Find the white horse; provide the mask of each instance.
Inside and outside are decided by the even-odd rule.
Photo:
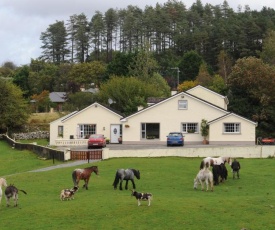
[[[213,174],[209,169],[209,163],[206,163],[205,167],[199,171],[199,172],[194,180],[194,189],[198,189],[197,188],[199,182],[201,185],[201,190],[204,191],[204,182],[206,185],[206,191],[208,191],[209,185],[210,183],[211,191],[213,191]]]
[[[4,178],[0,178],[0,204],[1,206],[2,194],[3,194],[2,190],[2,186],[3,186],[7,187],[7,183],[5,179]]]
[[[216,158],[211,157],[207,157],[203,159],[200,165],[200,169],[203,169],[204,168],[206,163],[208,163],[210,166],[217,165],[225,164],[227,162],[230,166],[232,162],[232,159],[229,157],[223,157],[225,156]]]

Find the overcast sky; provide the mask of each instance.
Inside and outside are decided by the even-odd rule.
[[[57,20],[66,22],[72,14],[79,14],[84,13],[90,21],[96,10],[105,13],[109,8],[119,9],[123,8],[124,9],[129,5],[139,6],[142,10],[147,5],[154,6],[158,3],[163,4],[169,1],[167,0],[0,0],[0,66],[7,61],[11,61],[18,66],[30,63],[31,58],[38,58],[41,53],[41,43],[40,38],[41,32],[45,32],[49,25],[55,23]],[[275,0],[227,0],[231,8],[236,11],[238,5],[244,6],[249,5],[250,9],[260,11],[263,6],[269,7],[275,9]],[[221,5],[224,0],[201,0],[202,4]],[[183,2],[188,9],[197,0],[184,0]]]

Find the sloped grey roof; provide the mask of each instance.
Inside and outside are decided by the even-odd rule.
[[[65,102],[66,100],[66,93],[64,92],[51,92],[49,95],[49,97],[52,103],[53,102]]]

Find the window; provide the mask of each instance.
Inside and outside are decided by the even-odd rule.
[[[160,125],[159,123],[142,123],[141,126],[141,138],[144,139],[159,139]]]
[[[198,123],[182,123],[182,132],[185,133],[198,133]]]
[[[240,133],[240,124],[238,123],[224,123],[224,133]]]
[[[83,125],[79,125],[79,138],[86,138],[90,136],[92,134],[96,134],[96,125],[94,124],[81,124]]]
[[[178,108],[179,110],[183,109],[187,109],[188,107],[188,105],[187,100],[179,100],[178,103]]]
[[[58,126],[58,135],[59,137],[63,137],[63,126]]]

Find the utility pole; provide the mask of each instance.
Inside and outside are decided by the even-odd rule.
[[[174,67],[170,69],[177,70],[177,89],[179,85],[179,75],[180,71],[178,67]]]

